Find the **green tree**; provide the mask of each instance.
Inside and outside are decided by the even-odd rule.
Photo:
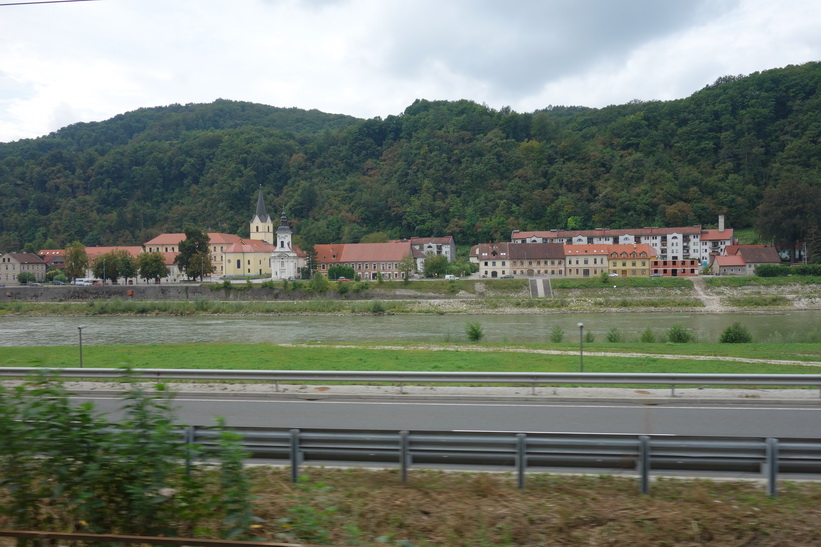
[[[85,246],[78,241],[75,241],[66,248],[64,258],[64,271],[66,276],[71,280],[84,277],[88,267],[89,261]]]
[[[203,230],[189,225],[184,231],[186,238],[179,245],[179,253],[175,259],[175,262],[186,275],[190,279],[198,277],[202,280],[203,276],[213,273],[213,268],[210,257],[209,246],[209,235]]]
[[[36,277],[33,273],[29,272],[22,272],[17,275],[17,279],[20,284],[26,284],[31,283],[36,281]]]
[[[120,276],[118,268],[118,256],[115,251],[102,254],[95,259],[92,265],[92,271],[95,277],[96,278],[104,280],[106,282],[116,283]]]
[[[818,183],[811,183],[790,178],[766,190],[761,203],[757,208],[755,226],[762,240],[773,242],[785,249],[789,250],[791,263],[795,263],[795,249],[815,230],[821,229],[821,193]]]
[[[137,258],[137,265],[139,276],[147,281],[153,279],[158,280],[168,275],[167,269],[164,262],[164,254],[157,252],[150,253],[141,253]]]
[[[333,280],[339,279],[340,277],[344,277],[348,279],[353,280],[355,276],[355,272],[352,266],[340,265],[336,264],[329,267],[328,270],[328,279]]]
[[[735,322],[726,328],[722,333],[719,339],[719,343],[748,343],[752,341],[752,336],[747,328],[739,322]]]
[[[409,284],[411,274],[416,272],[416,262],[411,254],[406,254],[402,259],[399,264],[399,270],[402,276],[404,284]]]
[[[138,272],[135,258],[130,255],[127,251],[123,250],[114,251],[118,274],[117,276],[126,280],[136,277]]]
[[[449,265],[449,261],[445,255],[439,255],[429,252],[426,256],[424,263],[424,273],[425,277],[441,277],[445,275]]]

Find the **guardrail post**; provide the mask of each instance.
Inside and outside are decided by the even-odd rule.
[[[299,477],[299,466],[301,460],[299,446],[299,437],[300,433],[299,429],[290,429],[290,454],[291,476],[291,482],[296,483]]]
[[[638,463],[640,478],[640,489],[642,494],[649,494],[650,490],[649,472],[650,470],[650,436],[639,436],[639,454]]]
[[[405,430],[400,432],[400,465],[401,479],[402,483],[407,482],[408,476],[408,471],[411,464],[411,456],[409,450],[409,432]]]
[[[778,497],[778,487],[777,483],[779,454],[778,439],[774,438],[766,438],[766,461],[767,491],[768,495],[772,497]]]
[[[404,393],[404,382],[400,382],[399,385],[399,393],[402,394]]]
[[[280,391],[279,386],[279,381],[277,380],[273,383],[275,383],[275,392],[279,393],[278,392]]]
[[[191,452],[196,439],[196,426],[187,426],[183,432],[183,440],[186,449],[185,464],[185,469],[186,475],[190,475],[193,464]]]
[[[675,384],[671,384],[671,397],[675,398],[673,397],[677,396],[675,394]]]
[[[525,485],[525,473],[527,465],[526,444],[526,434],[522,433],[518,433],[516,436],[516,463],[518,482],[518,489],[524,489]]]

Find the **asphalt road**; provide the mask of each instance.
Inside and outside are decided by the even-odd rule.
[[[821,404],[793,405],[788,402],[764,401],[757,404],[724,402],[706,403],[684,403],[668,402],[661,405],[642,403],[580,400],[576,402],[523,402],[519,400],[406,400],[400,397],[369,400],[331,398],[315,400],[289,399],[261,396],[234,397],[217,394],[190,396],[182,394],[177,397],[179,423],[190,425],[214,425],[214,416],[223,416],[232,427],[261,427],[399,430],[459,430],[648,434],[733,436],[821,437]],[[120,406],[120,401],[112,396],[90,395],[99,409],[109,413]]]

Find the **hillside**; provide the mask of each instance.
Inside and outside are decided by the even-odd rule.
[[[61,247],[76,239],[88,245],[142,243],[162,231],[180,231],[186,223],[213,230],[242,234],[253,211],[257,187],[263,186],[270,213],[285,207],[297,233],[306,243],[353,242],[372,232],[384,232],[392,237],[454,235],[461,244],[508,239],[510,230],[715,224],[717,214],[725,214],[730,227],[751,227],[766,190],[792,183],[808,185],[814,201],[821,179],[821,63],[809,63],[737,77],[725,77],[684,99],[664,102],[636,102],[604,108],[550,107],[531,113],[494,110],[467,100],[453,102],[417,100],[399,115],[370,120],[222,100],[209,104],[140,109],[99,123],[76,124],[39,139],[0,144],[0,251]]]

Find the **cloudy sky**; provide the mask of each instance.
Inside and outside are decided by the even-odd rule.
[[[821,0],[351,0],[103,0],[24,5],[27,0],[0,0],[0,17],[0,142],[42,136],[74,122],[103,120],[140,107],[230,99],[348,114],[364,118],[399,114],[416,99],[470,99],[497,109],[507,105],[521,113],[553,105],[580,105],[598,107],[631,101],[687,97],[722,75],[734,75],[821,60]]]

